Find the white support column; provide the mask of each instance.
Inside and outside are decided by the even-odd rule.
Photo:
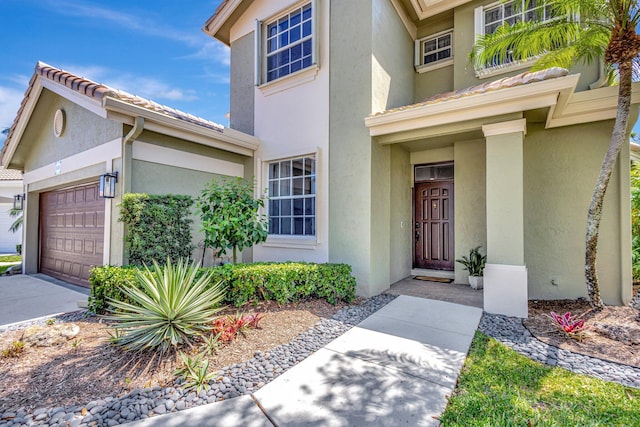
[[[487,252],[488,260],[484,274],[484,310],[490,313],[526,318],[528,314],[528,292],[527,271],[524,260],[523,151],[524,136],[526,132],[526,119],[521,119],[482,126],[486,141],[486,198],[487,220]]]

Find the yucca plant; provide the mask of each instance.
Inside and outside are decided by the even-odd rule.
[[[113,315],[107,316],[108,320],[116,322],[111,341],[129,350],[136,351],[147,349],[159,349],[163,351],[186,344],[192,347],[193,341],[209,330],[215,314],[220,311],[220,303],[224,297],[224,289],[221,281],[210,287],[212,272],[208,272],[197,279],[198,265],[194,263],[190,265],[182,260],[175,264],[168,259],[165,267],[161,267],[154,261],[152,270],[145,265],[144,270],[136,272],[137,286],[126,286],[121,290],[130,299],[131,303],[114,300],[109,301],[116,311]]]

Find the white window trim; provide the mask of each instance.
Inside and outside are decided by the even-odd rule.
[[[510,72],[530,68],[537,58],[534,57],[523,61],[515,61],[491,67],[487,67],[479,69],[475,69],[475,76],[480,79],[485,79]],[[475,42],[480,36],[484,35],[484,10],[500,5],[503,3],[499,1],[482,6],[479,6],[474,9]]]
[[[269,163],[279,161],[309,156],[314,156],[316,164],[316,182],[315,205],[316,213],[315,236],[275,235],[269,234],[265,242],[261,243],[261,246],[266,247],[300,249],[315,249],[320,243],[321,228],[318,220],[322,206],[320,202],[320,195],[323,190],[319,178],[321,162],[321,151],[319,147],[303,147],[295,151],[269,154],[260,159],[262,184],[261,182],[260,188],[267,188],[264,183],[268,184],[269,180]],[[263,213],[268,216],[268,201],[265,207]]]
[[[445,67],[454,64],[454,29],[452,28],[423,37],[414,41],[414,66],[417,73],[422,73]],[[446,34],[451,34],[451,56],[445,59],[436,61],[428,64],[422,64],[423,57],[422,46],[425,41],[443,36]]]
[[[281,78],[276,79],[270,82],[259,85],[258,88],[266,97],[286,90],[315,80],[319,70],[319,66],[316,64]]]
[[[255,48],[255,85],[267,96],[287,89],[293,87],[315,80],[320,65],[319,60],[319,27],[318,23],[319,15],[319,4],[320,0],[301,0],[290,6],[267,18],[260,20],[256,20],[256,25],[254,42]],[[264,41],[266,38],[266,31],[268,24],[307,4],[311,4],[312,12],[311,24],[312,28],[311,38],[312,42],[312,57],[311,66],[285,76],[266,82],[266,47]],[[282,84],[286,81],[290,81],[290,84]]]

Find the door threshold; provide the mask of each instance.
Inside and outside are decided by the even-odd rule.
[[[454,279],[455,275],[454,271],[439,270],[425,269],[411,269],[411,276],[428,276],[432,277],[443,278]]]

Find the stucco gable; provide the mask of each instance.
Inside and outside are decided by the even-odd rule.
[[[128,125],[132,125],[136,117],[143,117],[158,131],[165,129],[172,130],[178,133],[191,135],[193,140],[197,140],[206,144],[210,141],[217,141],[216,146],[249,156],[258,146],[257,138],[229,129],[225,129],[222,125],[126,92],[108,86],[38,61],[15,119],[10,129],[0,155],[0,165],[9,166],[26,129],[32,114],[44,89],[55,93],[66,99],[87,109],[100,116]]]

